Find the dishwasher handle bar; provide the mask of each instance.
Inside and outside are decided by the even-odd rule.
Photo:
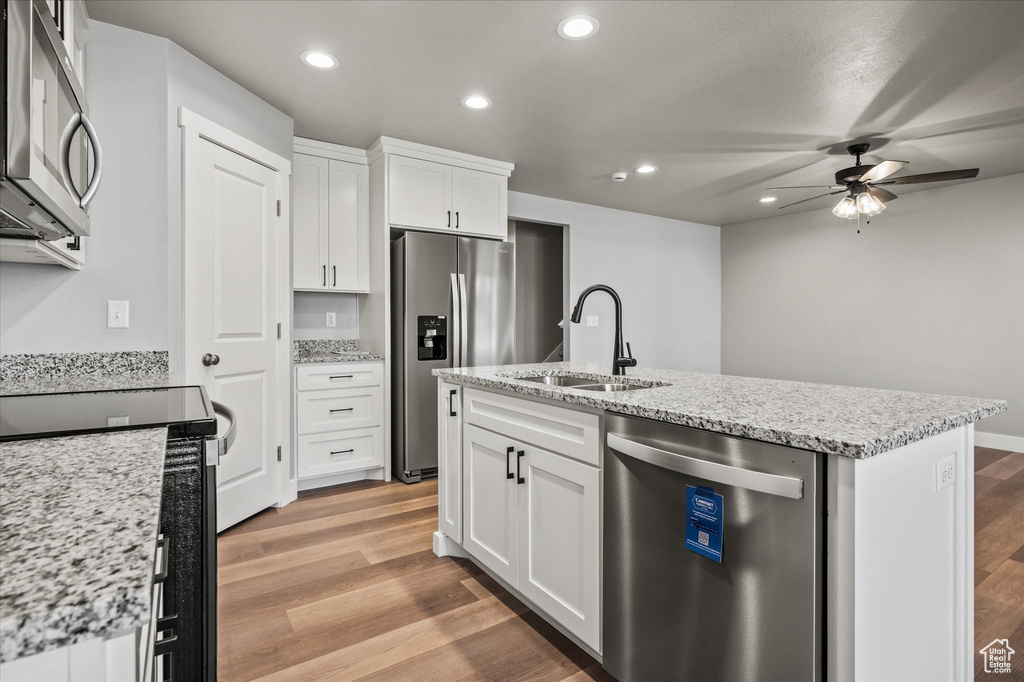
[[[665,450],[632,440],[615,433],[607,433],[607,444],[612,450],[658,467],[710,481],[745,489],[795,499],[803,499],[804,482],[802,479],[767,473],[718,463]],[[681,446],[696,453],[705,452],[700,449],[686,446]]]

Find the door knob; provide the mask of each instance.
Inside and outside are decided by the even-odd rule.
[[[202,364],[207,367],[219,364],[220,360],[218,355],[209,353],[205,353],[202,357]]]

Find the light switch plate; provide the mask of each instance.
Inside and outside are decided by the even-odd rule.
[[[587,327],[595,327],[599,326],[599,315],[587,315]]]
[[[326,327],[331,328],[336,327],[336,312],[326,312]]]
[[[107,301],[107,328],[129,328],[129,305],[128,301]]]

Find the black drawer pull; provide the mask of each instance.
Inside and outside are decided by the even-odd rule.
[[[330,413],[345,412],[353,411],[355,409],[352,407],[348,407],[346,408],[342,408],[330,409],[329,411]]]
[[[523,450],[517,451],[517,484],[521,484],[525,483],[525,478],[522,476],[520,468],[520,463],[525,454]]]
[[[514,446],[508,446],[506,456],[506,478],[511,480],[514,476],[511,470],[510,458],[514,450]]]
[[[169,538],[162,535],[157,538],[157,547],[160,551],[161,555],[161,565],[159,570],[154,577],[153,583],[162,583],[168,578],[169,552]]]
[[[449,416],[452,417],[458,416],[455,410],[455,401],[457,394],[457,389],[450,389],[449,414]]]
[[[334,451],[330,451],[329,453],[330,455],[334,455],[350,453],[354,452],[354,449],[349,449]]]
[[[335,375],[329,376],[329,380],[344,378],[352,378],[355,376],[350,374],[351,375]]]

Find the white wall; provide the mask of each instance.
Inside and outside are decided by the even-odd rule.
[[[295,292],[293,312],[293,340],[346,339],[359,339],[359,295],[347,293],[309,292]],[[329,311],[336,313],[337,328],[326,328],[326,315]],[[382,353],[385,349],[368,348],[364,349]]]
[[[73,351],[167,350],[167,139],[164,127],[167,93],[168,40],[93,21],[89,37],[86,77],[89,107],[104,153],[104,175],[91,209],[91,236],[85,241],[86,265],[78,273],[61,267],[11,263],[0,263],[0,352],[7,354]],[[106,300],[129,300],[130,329],[106,329]]]
[[[605,283],[617,291],[623,302],[624,340],[630,343],[640,366],[719,373],[721,366],[721,291],[720,228],[509,191],[508,207],[510,218],[569,226],[569,310],[581,291],[591,284]],[[614,334],[614,308],[609,296],[597,292],[588,299],[584,309],[584,322],[570,329],[570,358],[575,361],[592,361],[611,364]],[[598,314],[600,327],[586,328],[586,315]]]
[[[977,431],[1024,437],[1024,174],[932,189],[900,197],[858,234],[856,222],[834,218],[829,208],[722,228],[722,371],[731,374],[1004,399],[1010,402],[1008,412],[979,423]]]
[[[177,123],[181,105],[289,159],[292,153],[293,120],[168,40],[93,20],[88,37],[86,81],[90,110],[104,149],[104,177],[92,209],[92,234],[87,243],[87,264],[77,273],[60,267],[3,263],[0,267],[0,353],[139,350],[172,350],[180,350],[181,314],[181,133]],[[106,300],[129,300],[131,328],[106,330]]]

